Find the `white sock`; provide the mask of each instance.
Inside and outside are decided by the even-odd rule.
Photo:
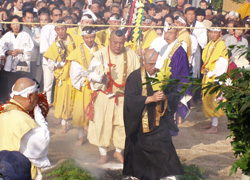
[[[61,125],[66,125],[67,123],[67,121],[63,119],[61,121]]]
[[[85,136],[85,132],[83,127],[79,127],[81,128],[78,128],[78,135],[79,139],[84,137]]]
[[[106,156],[107,154],[107,148],[103,147],[98,147],[99,149],[99,151],[102,156]]]
[[[122,149],[116,147],[116,150],[115,151],[119,153],[123,152],[122,151]]]
[[[213,117],[211,118],[212,124],[213,127],[217,127],[218,125],[218,117]]]

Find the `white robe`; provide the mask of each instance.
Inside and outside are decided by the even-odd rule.
[[[11,32],[7,32],[0,40],[0,55],[5,55],[5,52],[9,50],[19,49],[23,50],[23,54],[20,54],[15,57],[13,57],[10,55],[7,56],[4,68],[4,70],[10,72],[10,71],[15,72],[16,72],[17,65],[19,61],[24,62],[26,62],[28,66],[30,65],[30,61],[32,52],[34,45],[32,40],[29,34],[25,32],[21,31],[23,32],[18,33],[17,37],[15,39],[14,33],[10,31]]]
[[[31,130],[22,137],[21,141],[20,152],[26,156],[36,167],[43,168],[49,166],[50,166],[50,162],[48,158],[47,157],[50,139],[50,134],[48,128],[48,124],[43,116],[40,109],[37,104],[37,107],[35,111],[35,120],[36,122],[39,126],[36,128]]]

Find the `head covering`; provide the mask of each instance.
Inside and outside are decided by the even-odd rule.
[[[228,15],[228,19],[229,18],[233,16],[236,16],[234,17],[239,18],[239,14],[238,13],[234,11],[230,11]]]
[[[63,20],[59,20],[57,21],[56,22],[55,27],[60,26],[66,25],[65,21]]]
[[[90,14],[85,13],[87,14],[83,14],[81,20],[93,20],[92,15]]]
[[[122,21],[122,19],[120,15],[115,13],[112,13],[110,16],[109,21]]]
[[[166,2],[166,0],[156,0],[156,4],[158,2]]]
[[[20,91],[14,91],[15,83],[12,88],[12,93],[10,95],[12,99],[14,96],[21,96],[25,98],[27,98],[29,94],[33,94],[33,93],[37,92],[40,86],[38,82],[37,81],[33,81],[35,82],[35,84],[24,89]]]
[[[0,151],[0,173],[3,177],[4,180],[31,180],[31,164],[28,158],[24,156],[24,155],[17,151],[9,151],[3,150],[5,151]]]
[[[186,25],[186,21],[181,17],[179,16],[175,16],[175,18],[174,19],[180,22],[181,22],[181,23]]]
[[[148,23],[152,22],[152,19],[150,17],[146,17],[144,16],[142,20],[143,23]]]
[[[205,10],[200,8],[197,8],[196,11],[196,16],[205,16]]]
[[[95,35],[96,34],[96,30],[92,27],[88,26],[90,27],[87,27],[83,28],[82,33],[81,31],[81,35],[86,35],[91,34]]]

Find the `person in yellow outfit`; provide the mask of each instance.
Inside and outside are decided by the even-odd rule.
[[[107,153],[107,149],[111,144],[111,140],[116,148],[114,155],[119,162],[123,163],[122,149],[124,149],[125,141],[125,133],[123,117],[124,87],[125,89],[126,80],[130,73],[139,68],[139,59],[135,52],[134,52],[129,48],[124,48],[125,36],[122,30],[115,30],[111,33],[110,40],[110,45],[96,52],[90,64],[88,78],[92,89],[96,92],[96,99],[90,102],[94,104],[93,119],[89,121],[88,134],[88,139],[91,144],[98,146],[101,157],[97,163],[103,164],[107,162],[108,158]]]
[[[157,33],[156,32],[153,28],[147,27],[142,27],[141,29],[141,33],[142,33],[139,39],[135,42],[130,41],[125,43],[125,47],[129,47],[141,57],[143,57],[144,53],[145,50],[149,48],[154,39],[158,37]],[[145,16],[143,17],[142,26],[151,26],[152,22],[151,18],[149,16]]]
[[[77,141],[75,145],[79,146],[83,144],[85,139],[85,130],[86,132],[89,120],[86,114],[86,110],[91,98],[91,95],[93,92],[90,87],[87,79],[88,71],[89,66],[94,52],[98,51],[100,49],[104,47],[95,43],[96,30],[91,27],[84,27],[81,34],[84,41],[80,46],[70,53],[67,60],[71,61],[70,77],[72,84],[76,90],[75,93],[75,97],[72,115],[74,120],[72,122],[73,126],[78,127],[78,136],[79,140]]]
[[[0,151],[4,150],[13,151],[18,151],[28,158],[32,164],[31,167],[31,171],[32,179],[42,180],[41,168],[45,167],[50,166],[50,162],[47,156],[49,145],[50,140],[50,136],[47,123],[41,109],[38,104],[38,92],[39,84],[33,80],[26,78],[19,78],[15,83],[12,88],[11,99],[4,104],[0,106],[0,125],[1,129],[0,134]],[[48,103],[47,106],[48,109]]]
[[[70,27],[67,31],[68,34],[73,35],[81,35],[82,29],[87,25],[92,25],[94,22],[92,16],[89,14],[83,14],[80,22],[80,26],[75,27],[71,28]]]
[[[62,133],[67,133],[67,121],[71,116],[73,105],[74,95],[74,91],[69,75],[70,65],[70,61],[67,60],[68,55],[75,49],[83,42],[82,38],[80,39],[75,36],[66,33],[67,30],[66,25],[62,19],[56,22],[61,24],[55,26],[55,30],[57,34],[57,37],[53,43],[43,55],[47,60],[49,69],[54,72],[54,74],[56,81],[55,89],[54,94],[54,101],[55,111],[54,116],[59,119],[63,119],[61,121],[62,129]]]
[[[107,29],[105,29],[97,32],[96,35],[96,43],[106,47],[107,46],[109,45],[109,40],[111,32],[115,30],[119,29],[119,27],[115,27],[111,26]],[[111,14],[109,19],[108,22],[109,25],[121,25],[122,19],[120,15],[118,14],[114,13],[112,14]]]
[[[203,84],[205,84],[209,82],[214,82],[216,77],[220,76],[221,75],[226,72],[227,72],[228,64],[228,54],[226,46],[224,42],[221,37],[221,32],[220,25],[214,23],[212,27],[218,27],[218,29],[210,29],[209,33],[210,37],[210,41],[204,50],[202,55],[203,63],[204,63],[202,67],[201,73],[203,74],[203,81],[202,79]],[[218,117],[224,116],[224,113],[222,109],[219,109],[216,113],[215,110],[218,105],[218,103],[216,100],[217,93],[209,94],[209,92],[205,95],[203,91],[202,103],[203,107],[202,108],[205,116],[210,118],[211,122],[203,127],[201,128],[206,129],[208,129],[203,133],[210,134],[216,134],[218,131],[217,127],[218,125]]]

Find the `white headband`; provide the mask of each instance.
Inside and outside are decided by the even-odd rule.
[[[146,19],[142,22],[147,23],[149,23],[153,21],[150,19]]]
[[[55,27],[60,26],[66,25],[66,23],[64,22],[60,23],[56,23],[55,26]]]
[[[14,89],[15,85],[13,85],[12,89],[12,93],[10,95],[11,99],[12,98],[15,96],[21,96],[25,98],[27,98],[29,94],[32,94],[36,92],[37,90],[38,92],[38,87],[36,82],[34,85],[26,88],[21,91],[14,91]]]
[[[81,19],[82,20],[92,20],[94,19],[87,17],[89,16],[83,15]]]
[[[168,23],[166,21],[165,23],[164,32],[167,32],[170,28]]]
[[[186,23],[184,19],[180,17],[178,17],[177,21],[181,22],[181,23],[186,25]]]
[[[96,33],[96,31],[94,30],[90,33],[88,33],[87,31],[83,31],[82,30],[81,35],[86,35],[90,34],[95,35]]]
[[[117,17],[113,16],[109,18],[109,21],[121,21],[122,19],[121,18],[117,19],[115,18]]]
[[[217,28],[211,28],[208,30],[212,31],[221,32],[221,29],[217,29],[219,28],[215,29]]]

